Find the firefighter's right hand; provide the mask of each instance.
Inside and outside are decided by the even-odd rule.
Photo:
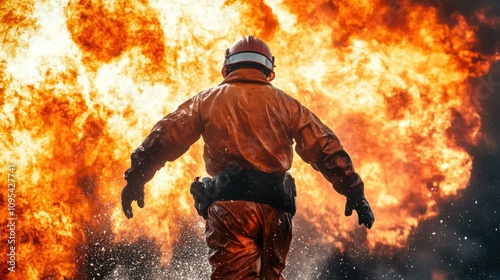
[[[132,218],[133,216],[132,207],[132,203],[134,200],[137,201],[137,205],[141,208],[143,208],[145,204],[144,201],[144,186],[133,185],[133,184],[128,183],[124,188],[122,191],[121,196],[122,208],[125,215],[128,219]]]
[[[374,215],[370,206],[366,198],[362,195],[354,198],[347,197],[345,208],[345,216],[351,216],[353,209],[357,211],[359,225],[364,224],[367,228],[371,228],[374,222]]]

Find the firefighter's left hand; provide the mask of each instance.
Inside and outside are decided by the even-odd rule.
[[[347,197],[345,208],[345,216],[351,216],[353,209],[357,211],[358,217],[359,225],[364,224],[367,228],[371,228],[374,222],[374,215],[370,206],[368,202],[364,196],[359,196],[354,198]]]
[[[145,204],[144,201],[144,186],[133,185],[133,184],[128,183],[124,188],[122,191],[121,196],[122,208],[125,215],[128,219],[132,218],[133,216],[132,207],[132,203],[135,199],[137,201],[137,205],[141,208],[143,208]]]

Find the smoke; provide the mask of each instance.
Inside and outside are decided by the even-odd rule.
[[[427,0],[428,1],[414,1],[414,2],[431,6],[436,7],[439,15],[442,21],[451,25],[455,24],[456,22],[454,15],[459,14],[465,17],[470,25],[476,28],[475,32],[478,40],[477,50],[486,55],[494,54],[500,50],[500,7],[497,1],[493,0],[465,1],[439,1],[439,2]]]

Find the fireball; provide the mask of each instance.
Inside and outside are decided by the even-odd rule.
[[[325,179],[296,155],[292,171],[298,186],[298,212],[294,219],[296,236],[309,236],[308,242],[343,251],[356,237],[370,250],[406,247],[408,237],[421,222],[438,214],[440,202],[466,188],[471,174],[472,158],[465,147],[476,144],[481,134],[479,110],[474,101],[468,79],[486,74],[499,55],[481,54],[477,49],[477,30],[462,15],[455,13],[452,24],[439,21],[438,9],[408,1],[258,1],[100,1],[7,1],[0,3],[2,39],[0,43],[0,108],[3,152],[0,156],[5,187],[0,193],[1,219],[7,221],[7,183],[8,163],[16,163],[15,213],[15,274],[4,268],[9,258],[2,253],[2,279],[47,279],[86,278],[95,271],[112,271],[120,261],[101,256],[114,256],[113,250],[136,254],[132,244],[145,244],[152,250],[140,253],[169,268],[178,249],[192,241],[203,243],[203,222],[194,209],[188,186],[194,176],[205,175],[201,140],[177,161],[167,163],[146,186],[146,208],[134,211],[135,217],[128,221],[121,211],[120,192],[125,183],[123,173],[130,164],[130,155],[158,120],[196,93],[221,81],[220,69],[225,49],[242,36],[252,34],[266,41],[276,58],[276,78],[273,83],[311,109],[339,136],[365,183],[366,194],[377,218],[371,231],[360,230],[355,219],[343,217],[344,198],[335,192]],[[2,246],[7,246],[8,235],[0,237]],[[90,256],[103,259],[105,263],[93,263]]]

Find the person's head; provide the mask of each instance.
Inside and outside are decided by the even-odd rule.
[[[251,36],[246,36],[236,41],[230,49],[226,49],[225,53],[225,57],[221,73],[224,78],[234,70],[244,68],[252,68],[260,70],[265,74],[269,81],[273,80],[275,76],[274,70],[274,57],[266,43],[259,39],[250,35]]]

